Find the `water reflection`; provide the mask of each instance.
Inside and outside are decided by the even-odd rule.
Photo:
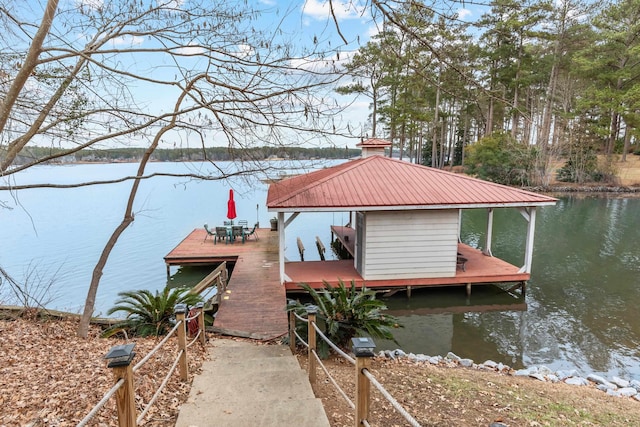
[[[477,360],[492,359],[517,366],[544,364],[555,369],[575,367],[584,372],[596,372],[640,379],[640,322],[637,312],[640,301],[639,273],[640,269],[640,199],[562,197],[556,205],[538,210],[532,273],[526,298],[527,310],[445,312],[439,304],[470,309],[484,297],[474,288],[469,308],[463,288],[451,288],[433,293],[428,297],[396,295],[386,301],[396,309],[404,311],[406,327],[398,331],[399,342],[410,351],[443,355],[450,351]],[[48,277],[55,272],[55,291],[57,299],[51,308],[80,312],[92,274],[92,269],[112,231],[121,220],[130,185],[124,183],[94,188],[65,189],[64,195],[41,188],[19,193],[19,209],[1,209],[0,241],[7,242],[0,254],[1,265],[22,281],[33,266],[39,267],[33,277]],[[226,201],[230,184],[234,187],[238,212],[241,217],[267,225],[272,214],[264,209],[267,187],[259,182],[228,181],[183,182],[179,179],[165,177],[143,182],[135,207],[136,220],[119,241],[106,266],[96,301],[96,315],[101,316],[112,306],[119,290],[160,289],[166,284],[166,267],[162,258],[192,230],[206,223],[214,224],[226,217]],[[516,265],[521,265],[527,224],[517,211],[510,209],[495,209],[492,253]],[[20,182],[75,182],[90,177],[97,180],[130,175],[135,164],[111,164],[32,168]],[[299,236],[305,242],[314,242],[317,235],[327,247],[330,240],[330,225],[344,225],[349,221],[348,213],[305,214],[289,225],[286,257],[293,260],[298,256],[295,238]],[[484,244],[487,216],[485,209],[463,214],[462,237],[464,242],[478,248]],[[194,168],[206,168],[209,164],[154,163],[151,170],[181,174]],[[181,271],[173,281],[198,281],[210,271],[206,269],[190,279]],[[3,192],[0,201],[14,201],[14,195]],[[309,259],[318,259],[316,250],[308,250]],[[419,312],[420,306],[439,311]],[[0,301],[5,299],[0,286]]]
[[[640,199],[576,198],[561,198],[556,206],[538,210],[532,277],[528,286],[525,311],[512,310],[502,311],[470,310],[464,313],[415,314],[425,307],[432,307],[434,299],[454,307],[463,308],[466,303],[454,298],[465,298],[464,290],[446,289],[443,295],[406,299],[399,301],[387,300],[392,312],[400,310],[402,321],[408,325],[397,334],[401,347],[414,352],[445,355],[447,351],[482,362],[487,359],[504,362],[515,367],[544,364],[554,370],[575,368],[584,373],[596,372],[608,376],[616,375],[628,378],[640,378],[640,323],[636,308],[640,302],[640,289],[638,285],[640,229],[637,225]],[[522,262],[526,223],[515,210],[495,210],[492,254],[517,265]],[[483,246],[487,215],[484,209],[463,214],[462,241],[479,248]],[[380,348],[397,348],[396,344],[384,342]],[[498,295],[488,296],[490,305]],[[475,286],[471,301],[477,296]]]

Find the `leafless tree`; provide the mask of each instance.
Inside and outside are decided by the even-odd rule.
[[[300,35],[282,26],[260,20],[261,12],[249,2],[230,0],[179,0],[103,2],[98,0],[70,2],[46,1],[41,10],[33,9],[39,3],[15,1],[0,6],[0,99],[0,175],[6,179],[35,165],[91,147],[146,146],[146,151],[135,176],[121,178],[131,180],[132,186],[122,220],[106,244],[95,266],[78,335],[86,336],[99,282],[111,251],[124,231],[134,220],[133,205],[140,180],[150,178],[144,170],[153,152],[160,144],[178,140],[204,148],[212,139],[233,148],[247,148],[256,145],[299,145],[341,132],[342,124],[337,120],[341,107],[330,97],[336,80],[337,46],[327,47],[311,34],[307,43]],[[29,143],[64,149],[46,157],[26,160],[19,157]],[[257,159],[249,160],[240,173],[254,173],[265,168]],[[224,179],[228,175],[212,163],[212,173],[196,176],[203,179]],[[296,11],[292,8],[279,13],[282,20]],[[89,181],[76,183],[70,186],[92,185],[103,182]],[[41,182],[30,187],[62,187]]]

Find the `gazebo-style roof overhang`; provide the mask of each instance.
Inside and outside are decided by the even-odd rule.
[[[402,212],[415,212],[428,218],[429,212],[456,212],[458,216],[462,210],[481,208],[488,209],[488,217],[485,247],[482,252],[491,257],[491,238],[493,223],[493,208],[516,208],[528,222],[524,264],[518,271],[529,277],[532,258],[536,207],[555,205],[557,200],[551,197],[462,175],[377,155],[370,155],[360,159],[345,162],[336,166],[282,180],[270,186],[267,199],[268,210],[277,214],[279,224],[281,281],[286,284],[292,280],[285,272],[284,244],[287,225],[303,212],[342,211],[368,213],[372,215],[398,215]],[[412,278],[410,282],[418,286],[419,278]],[[366,240],[361,237],[360,244],[366,244]],[[434,277],[424,281],[434,283]],[[285,213],[291,214],[286,220]]]

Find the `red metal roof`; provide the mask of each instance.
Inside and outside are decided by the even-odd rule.
[[[270,185],[267,200],[268,210],[283,211],[324,210],[373,210],[422,209],[554,205],[557,199],[527,191],[445,171],[382,156],[377,155],[347,162],[333,167],[286,179]]]

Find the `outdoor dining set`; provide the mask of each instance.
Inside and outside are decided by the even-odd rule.
[[[257,229],[258,225],[256,224],[250,229],[246,220],[239,220],[236,225],[231,221],[224,221],[223,226],[217,226],[212,229],[210,229],[206,223],[204,227],[207,233],[205,239],[210,236],[214,238],[214,244],[217,244],[217,241],[225,241],[225,244],[232,243],[236,241],[242,240],[243,243],[252,236],[258,241]]]
[[[229,198],[227,204],[227,215],[228,221],[224,221],[222,226],[216,226],[213,230],[208,227],[208,224],[203,224],[206,231],[205,240],[209,236],[213,236],[215,245],[219,241],[225,240],[225,244],[232,243],[241,239],[243,244],[251,236],[258,240],[257,230],[258,226],[257,222],[252,229],[249,229],[247,220],[238,220],[236,225],[232,222],[237,216],[234,198],[234,194],[232,188],[229,191]]]

